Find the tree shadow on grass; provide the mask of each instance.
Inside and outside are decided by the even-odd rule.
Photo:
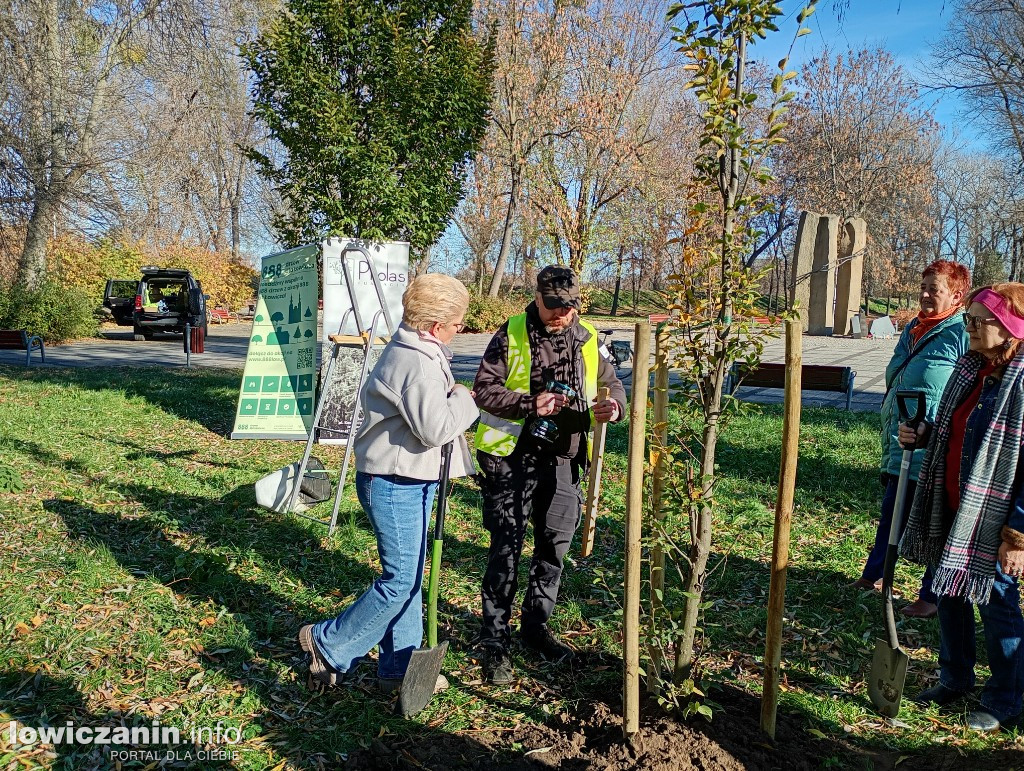
[[[211,432],[224,436],[229,434],[233,425],[240,384],[240,372],[205,368],[201,370],[175,370],[173,378],[164,367],[103,367],[98,368],[36,368],[21,374],[20,379],[66,386],[72,385],[85,390],[122,392],[129,397],[142,398],[161,409],[180,418],[197,422]],[[111,415],[111,430],[116,431],[117,417]]]
[[[125,569],[141,579],[156,580],[196,607],[197,623],[201,605],[209,601],[222,608],[232,619],[226,627],[215,624],[207,631],[197,628],[192,633],[193,639],[206,641],[197,652],[196,661],[211,675],[228,676],[257,699],[259,705],[252,719],[263,732],[284,732],[289,738],[280,751],[294,761],[305,761],[319,752],[343,751],[345,745],[337,724],[375,722],[400,730],[399,723],[382,697],[366,699],[355,689],[336,689],[327,694],[310,694],[304,686],[305,668],[294,636],[301,622],[324,615],[311,601],[283,595],[270,586],[270,581],[240,576],[230,555],[204,548],[188,531],[199,526],[195,519],[179,529],[138,516],[128,517],[97,511],[70,500],[50,500],[44,507],[62,517],[70,534],[86,544],[103,545]],[[307,559],[306,573],[321,576],[334,574],[332,568],[314,568],[319,560],[350,563],[346,557],[309,546],[309,533],[285,524],[271,527],[261,535],[279,543],[281,562]],[[207,538],[212,543],[231,534],[225,523],[217,523]],[[366,576],[370,571],[357,562],[344,565],[344,569],[357,576]],[[333,737],[321,747],[305,739],[322,735]],[[241,637],[231,627],[239,622],[247,632]],[[237,533],[232,538],[236,544],[243,541]],[[296,550],[296,536],[303,538]]]
[[[124,568],[139,578],[155,580],[196,604],[212,600],[248,630],[241,646],[236,635],[226,644],[211,640],[199,654],[202,667],[231,677],[255,694],[264,708],[257,718],[263,731],[295,728],[294,716],[310,698],[296,676],[273,674],[280,664],[306,675],[294,636],[301,622],[320,619],[341,610],[343,597],[363,592],[377,574],[365,564],[323,548],[307,527],[252,510],[252,490],[244,485],[215,502],[183,495],[174,496],[174,512],[167,512],[168,493],[141,485],[128,485],[117,488],[127,499],[137,501],[150,513],[142,516],[104,513],[69,500],[50,500],[43,506],[62,517],[70,534],[84,542],[103,545]],[[336,722],[387,725],[389,732],[401,734],[415,728],[391,714],[391,703],[382,696],[337,688],[314,698],[326,723],[307,711],[300,734],[329,729],[336,733]],[[332,593],[339,597],[336,610],[324,613],[321,600],[277,592],[268,579],[240,575],[235,563],[253,550],[263,556],[264,562],[281,566],[283,579],[293,586],[309,585],[317,596],[323,587],[338,588]],[[353,734],[332,742],[336,752],[362,734]],[[442,613],[454,617],[455,608],[442,608]],[[216,637],[214,628],[201,637]],[[533,719],[545,718],[539,710]],[[476,695],[486,701],[489,694]]]
[[[231,768],[235,766],[231,742],[219,742],[215,727],[195,735],[168,720],[135,712],[126,714],[119,710],[109,710],[101,713],[89,711],[80,691],[71,678],[50,676],[39,670],[32,672],[3,667],[0,671],[0,708],[10,716],[0,728],[0,749],[11,754],[8,759],[20,761],[28,767],[79,769],[150,767]],[[14,734],[18,744],[11,745],[11,721],[15,721]],[[34,738],[38,741],[22,744],[20,740]],[[52,729],[49,736],[41,735],[46,729]],[[79,738],[78,729],[88,729]]]

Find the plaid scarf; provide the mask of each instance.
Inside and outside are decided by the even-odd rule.
[[[900,553],[913,561],[936,567],[932,588],[937,595],[960,596],[977,604],[987,604],[993,586],[1002,527],[1006,524],[1014,498],[1014,486],[1024,430],[1024,356],[1017,356],[1007,366],[997,395],[992,418],[975,457],[971,459],[959,509],[953,513],[946,512],[944,487],[947,448],[954,411],[973,389],[977,375],[986,360],[979,354],[970,351],[958,363],[941,397],[936,420],[921,469],[917,490],[905,532],[900,544]]]

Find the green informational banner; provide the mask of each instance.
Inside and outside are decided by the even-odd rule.
[[[314,408],[317,335],[318,272],[317,265],[319,245],[308,245],[263,258],[258,299],[231,439],[261,438],[306,440],[312,424]]]

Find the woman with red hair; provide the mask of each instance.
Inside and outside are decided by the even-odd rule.
[[[900,549],[903,555],[934,569],[933,589],[939,597],[938,614],[940,629],[939,682],[914,699],[923,704],[949,705],[968,694],[974,687],[976,654],[974,606],[978,608],[982,621],[991,676],[980,695],[981,708],[968,715],[969,728],[987,733],[1016,723],[1021,715],[1024,692],[1024,624],[1019,601],[1018,580],[1024,570],[1024,456],[1022,449],[1024,427],[1024,283],[1002,283],[973,292],[965,317],[971,349],[959,362],[944,392],[933,424],[923,422],[915,432],[905,425],[899,427],[899,441],[910,448],[928,443],[916,494]]]
[[[934,419],[939,399],[956,362],[967,350],[967,336],[961,316],[962,302],[970,287],[969,273],[962,264],[939,259],[923,270],[919,296],[920,313],[904,328],[886,372],[886,394],[881,408],[882,428],[881,481],[884,491],[881,514],[874,543],[864,566],[861,578],[853,584],[854,588],[869,590],[876,588],[882,576],[903,452],[896,439],[899,417],[895,397],[896,390],[907,389],[923,392],[926,399],[926,419]],[[916,601],[901,610],[906,616],[929,619],[937,613],[937,599],[930,589],[931,573],[926,571]],[[914,452],[909,475],[905,509],[898,514],[905,520],[905,512],[913,498],[924,451]]]

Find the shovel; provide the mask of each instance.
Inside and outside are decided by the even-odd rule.
[[[899,647],[893,604],[892,587],[897,554],[897,546],[901,530],[909,471],[914,449],[904,449],[902,458],[882,579],[882,588],[887,639],[877,639],[868,684],[869,698],[882,715],[893,718],[898,714],[910,657]],[[915,429],[924,417],[926,406],[925,393],[918,391],[901,391],[895,395],[901,422]],[[916,410],[912,418],[908,406],[909,400],[916,400]]]
[[[428,647],[414,650],[401,685],[398,706],[399,713],[406,717],[413,716],[426,706],[434,692],[435,686],[449,644],[447,640],[437,645],[437,613],[438,587],[443,539],[444,522],[446,510],[451,457],[454,443],[447,443],[442,448],[442,459],[428,585],[427,634]]]

